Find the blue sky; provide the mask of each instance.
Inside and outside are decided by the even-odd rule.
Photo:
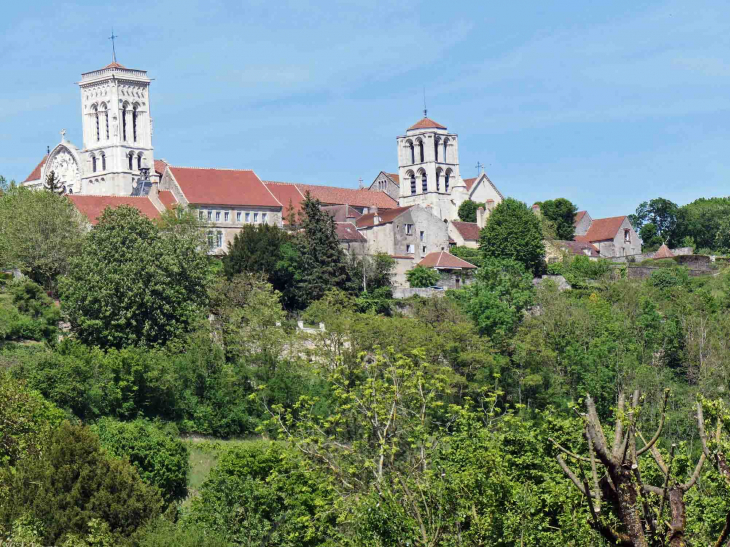
[[[430,117],[459,134],[462,177],[475,176],[478,160],[502,193],[529,202],[565,196],[596,217],[632,213],[640,201],[662,196],[682,204],[697,198],[730,195],[730,21],[726,2],[515,2],[271,1],[170,0],[111,2],[33,0],[4,5],[0,28],[0,63],[5,77],[0,94],[0,175],[23,180],[66,127],[71,141],[81,145],[79,74],[105,66],[110,60],[109,28],[116,27],[118,60],[127,67],[145,69],[154,80],[151,94],[155,155],[177,165],[254,169],[263,179],[357,187],[359,177],[369,184],[380,171],[397,169],[396,136],[420,118],[425,84]]]

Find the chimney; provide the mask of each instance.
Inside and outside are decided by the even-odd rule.
[[[372,212],[374,216],[374,224],[378,224],[380,219],[379,220],[378,208],[377,206],[373,206],[370,208],[370,212]]]
[[[476,215],[476,222],[479,228],[484,228],[484,227],[486,223],[486,213],[484,208],[480,206],[477,210]]]

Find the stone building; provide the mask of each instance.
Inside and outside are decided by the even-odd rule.
[[[471,283],[473,279],[472,275],[476,268],[474,265],[445,251],[428,253],[418,264],[420,266],[437,270],[441,276],[438,286],[447,289],[458,289]]]
[[[592,219],[586,211],[581,211],[576,214],[574,222],[575,230],[574,241],[582,243],[591,243],[601,257],[615,257],[636,255],[641,253],[642,242],[629,221],[627,216],[621,216],[598,219]]]
[[[388,173],[381,171],[369,188],[369,190],[374,191],[384,192],[397,201],[400,196],[400,176],[396,173]]]

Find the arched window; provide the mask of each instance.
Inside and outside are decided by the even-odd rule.
[[[410,183],[411,195],[415,195],[416,193],[416,178],[414,173],[413,172],[409,172],[410,178]]]
[[[424,144],[423,142],[419,140],[418,142],[419,148],[419,153],[420,163],[423,163],[424,161]]]
[[[440,192],[440,180],[441,174],[442,172],[440,168],[436,170],[436,191],[439,192]]]
[[[410,163],[413,164],[415,163],[415,152],[413,142],[409,141],[408,140],[408,144],[410,152]]]
[[[127,115],[126,117],[127,111],[127,103],[125,103],[122,108],[122,133],[123,141],[127,141]],[[131,166],[130,164],[130,168],[131,170]]]
[[[130,172],[132,169],[133,171],[133,154],[131,151],[128,155],[128,164]]]
[[[102,111],[104,115],[106,140],[109,140],[109,115],[107,107],[105,103],[102,103],[101,106]]]
[[[137,166],[138,170],[141,170],[142,166],[142,155],[140,152],[137,157]]]
[[[95,121],[97,142],[100,141],[100,129],[99,114],[98,109],[96,105],[95,105],[91,108],[93,108]]]
[[[133,141],[137,143],[137,129],[138,105],[134,105],[133,110],[132,116],[133,130]]]
[[[449,190],[449,183],[451,174],[451,170],[449,169],[448,169],[445,174],[445,192],[448,192]]]
[[[422,190],[425,194],[428,190],[427,179],[427,175],[425,171],[422,174]]]
[[[106,157],[104,153],[101,153],[102,167],[102,171],[106,171]]]
[[[92,155],[91,157],[92,163],[92,172],[96,172],[97,170],[97,160],[96,156]]]
[[[437,162],[439,161],[439,151],[440,139],[436,138],[435,140],[434,138],[434,161]],[[438,183],[438,179],[437,177],[437,181]]]
[[[443,157],[442,161],[445,163],[449,163],[448,162],[447,148],[449,140],[448,138],[443,140]]]

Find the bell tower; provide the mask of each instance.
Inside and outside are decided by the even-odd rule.
[[[424,116],[420,121],[408,128],[405,135],[397,137],[400,186],[400,194],[399,205],[404,206],[418,204],[432,207],[435,214],[443,219],[452,220],[451,194],[453,189],[463,184],[460,177],[458,151],[458,138],[456,134],[449,133],[446,127],[428,118],[424,109]]]
[[[81,160],[81,193],[104,195],[131,195],[134,182],[140,177],[142,168],[154,166],[149,90],[151,80],[143,70],[129,69],[116,62],[115,55],[113,62],[101,69],[82,74],[82,80],[78,83],[81,92],[83,139],[83,149],[79,152]]]

